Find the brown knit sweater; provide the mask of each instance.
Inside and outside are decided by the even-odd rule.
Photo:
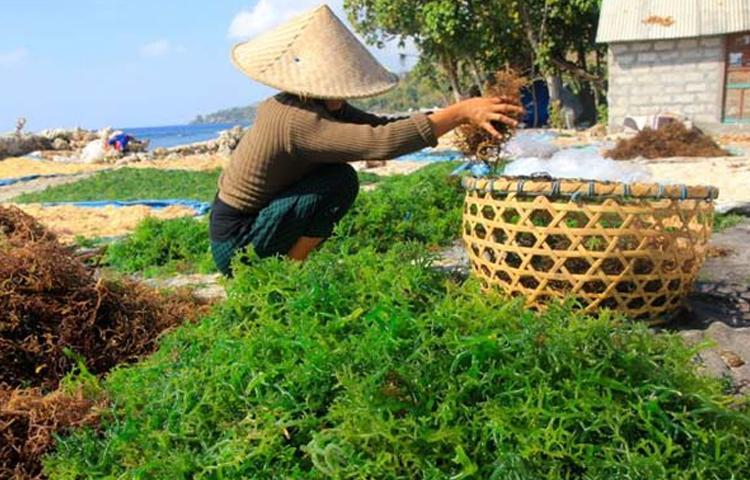
[[[242,139],[219,180],[219,198],[228,205],[247,213],[254,213],[265,207],[282,190],[301,179],[321,164],[388,159],[438,144],[431,124],[426,115],[420,114],[398,119],[390,119],[363,112],[347,104],[339,111],[331,114],[319,100],[304,100],[292,94],[281,93],[263,102],[257,109],[255,123]]]

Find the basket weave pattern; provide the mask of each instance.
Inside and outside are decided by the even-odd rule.
[[[623,184],[565,182],[573,197],[560,194],[560,182],[530,182],[526,185],[515,180],[502,179],[494,189],[487,181],[469,178],[464,209],[463,234],[472,267],[485,287],[496,286],[512,296],[524,296],[529,306],[540,307],[552,299],[573,296],[589,313],[604,307],[619,311],[631,318],[655,321],[678,309],[689,292],[705,259],[713,220],[712,196],[718,195],[714,190],[699,190],[698,197],[686,198],[687,191],[659,192],[662,198],[649,198],[655,186],[645,185],[633,195],[633,188],[627,187],[628,197],[617,194]],[[575,193],[580,190],[592,193],[582,198]]]

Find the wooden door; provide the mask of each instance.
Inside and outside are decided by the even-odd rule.
[[[750,32],[729,35],[727,42],[726,57],[727,70],[726,75],[724,118],[725,123],[750,123]]]

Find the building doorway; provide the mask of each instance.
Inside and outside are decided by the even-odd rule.
[[[724,117],[724,123],[745,123],[750,124],[750,32],[728,36],[726,56],[726,75]]]

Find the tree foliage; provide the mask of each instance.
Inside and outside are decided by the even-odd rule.
[[[527,75],[530,79],[565,74],[575,80],[593,83],[597,89],[602,85],[603,71],[599,47],[594,43],[601,0],[345,0],[344,5],[354,26],[371,44],[382,45],[384,41],[396,39],[403,44],[412,40],[420,50],[421,59],[427,63],[440,66],[440,72],[450,85],[457,99],[467,92],[470,86],[481,86],[491,73],[500,68],[509,66]]]

